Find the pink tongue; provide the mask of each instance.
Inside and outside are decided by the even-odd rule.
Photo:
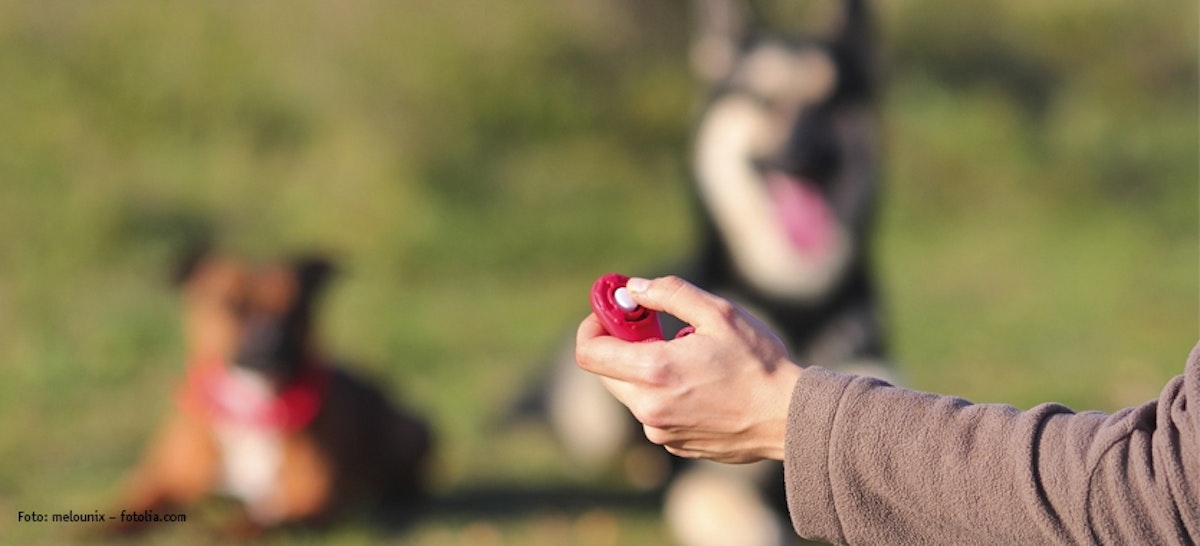
[[[777,215],[790,241],[800,250],[807,253],[821,253],[831,245],[834,230],[832,213],[817,189],[807,181],[776,172],[772,172],[767,175],[767,184],[775,205]]]

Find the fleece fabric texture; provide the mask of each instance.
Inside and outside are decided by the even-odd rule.
[[[1188,407],[1200,403],[1200,345],[1195,346],[1182,374],[1169,381],[1156,401],[1114,413],[1076,412],[1057,404],[1044,404],[1027,411],[1001,404],[974,404],[962,399],[912,391],[869,378],[809,367],[800,376],[792,396],[785,449],[785,475],[790,516],[798,535],[840,544],[898,545],[1131,544],[1194,544],[1200,541],[1200,410]]]

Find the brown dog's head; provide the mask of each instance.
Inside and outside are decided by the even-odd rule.
[[[259,373],[276,384],[288,383],[315,357],[314,309],[317,296],[334,269],[325,258],[305,256],[263,264],[255,264],[203,251],[189,257],[178,269],[175,279],[184,296],[184,327],[190,361],[210,362],[214,360]]]

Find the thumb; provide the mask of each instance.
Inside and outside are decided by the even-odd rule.
[[[637,303],[650,309],[666,312],[698,328],[703,325],[712,324],[727,316],[734,308],[730,302],[701,289],[676,276],[668,276],[650,280],[642,278],[631,278],[627,283],[626,288]]]

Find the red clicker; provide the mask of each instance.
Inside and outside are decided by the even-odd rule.
[[[625,287],[630,277],[615,273],[602,275],[593,285],[590,298],[593,310],[607,332],[611,335],[627,341],[654,341],[664,339],[657,312],[638,305],[632,298]],[[680,332],[676,338],[690,334],[694,329],[689,326]]]
[[[625,287],[630,277],[615,273],[602,275],[593,285],[591,295],[591,303],[593,310],[608,333],[626,341],[646,341],[663,339],[662,330],[656,312],[636,304],[629,295]]]

